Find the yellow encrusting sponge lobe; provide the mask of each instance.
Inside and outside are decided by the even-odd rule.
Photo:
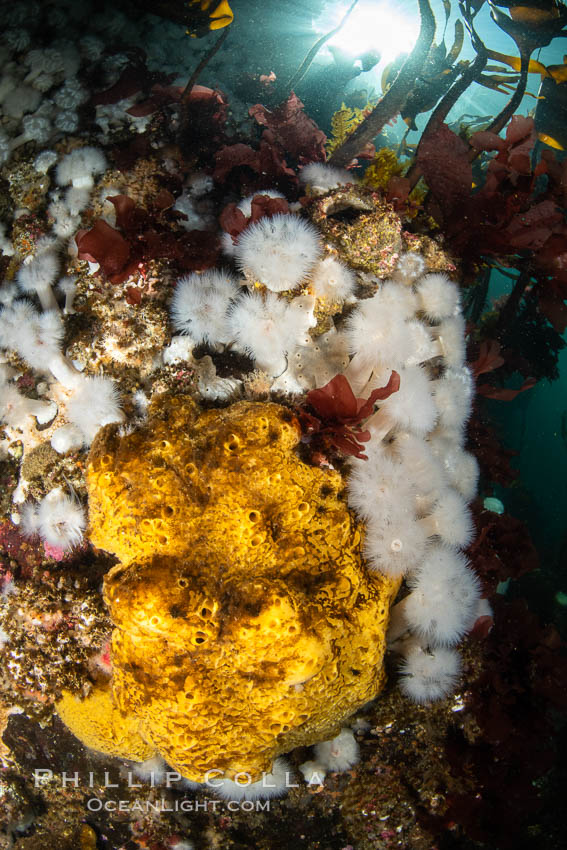
[[[143,740],[139,731],[139,720],[134,716],[124,716],[115,704],[109,689],[103,685],[96,685],[85,701],[68,691],[64,691],[57,705],[57,711],[60,717],[72,732],[87,746],[111,756],[123,756],[128,752],[128,758],[138,761],[142,761],[156,754],[153,745]]]
[[[115,425],[102,429],[92,445],[88,468],[91,542],[121,559],[105,578],[105,595],[115,627],[112,643],[113,701],[127,725],[135,718],[140,737],[186,778],[203,782],[207,770],[219,769],[229,778],[243,770],[257,780],[279,754],[335,736],[348,716],[377,694],[383,683],[383,654],[389,608],[400,582],[366,570],[361,557],[361,530],[347,507],[341,474],[304,465],[295,451],[301,435],[292,411],[273,403],[238,402],[225,409],[202,412],[187,398],[161,396],[151,407],[146,427],[121,438]]]

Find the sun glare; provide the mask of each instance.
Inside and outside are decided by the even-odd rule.
[[[410,52],[417,38],[419,30],[419,16],[406,14],[396,10],[387,2],[371,2],[367,1],[358,4],[343,27],[328,43],[356,56],[370,50],[378,50],[381,54],[382,60],[388,62],[401,53]],[[318,28],[328,31],[333,25],[337,25],[351,4],[341,3],[334,7],[330,16],[328,8],[325,14],[325,20],[318,20]]]

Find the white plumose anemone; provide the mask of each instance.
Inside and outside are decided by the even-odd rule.
[[[323,765],[314,760],[309,760],[299,765],[299,770],[303,776],[307,785],[314,785],[319,786],[323,784],[327,771]]]
[[[77,291],[77,280],[75,276],[65,276],[58,281],[57,287],[59,291],[63,293],[65,297],[64,312],[65,315],[73,314],[77,311],[74,310],[73,304]]]
[[[434,646],[448,646],[456,643],[470,630],[476,619],[480,594],[480,582],[469,566],[467,559],[459,552],[448,547],[432,546],[423,561],[408,580],[411,592],[392,608],[388,639],[392,642],[409,630],[428,644]]]
[[[416,520],[411,501],[410,504],[397,503],[391,506],[389,513],[381,517],[373,518],[368,522],[364,548],[364,553],[370,567],[392,578],[397,578],[416,568],[425,553],[427,541],[427,535]]]
[[[162,785],[165,780],[169,767],[165,761],[161,756],[157,755],[142,762],[135,763],[132,768],[132,773],[143,782],[148,783],[153,787]]]
[[[117,388],[111,379],[101,376],[82,377],[78,388],[69,401],[67,407],[67,416],[71,424],[77,427],[82,434],[86,445],[90,445],[99,429],[104,425],[124,421],[124,416],[120,408],[120,398]]]
[[[228,321],[228,312],[231,305],[240,293],[240,286],[230,274],[217,271],[209,271],[202,274],[193,273],[183,277],[178,280],[170,307],[172,322],[175,329],[190,336],[197,343],[205,342],[211,345],[228,342],[231,336]]]
[[[444,273],[433,273],[427,275],[420,280],[417,286],[417,290],[420,306],[427,318],[434,322],[438,322],[456,315],[460,309],[460,297],[458,287]]]
[[[447,480],[463,497],[468,503],[476,496],[479,476],[480,472],[477,460],[472,454],[464,450],[459,443],[447,438],[437,437],[431,440],[432,451],[446,473]]]
[[[13,349],[33,368],[43,371],[50,371],[65,387],[74,388],[80,375],[65,359],[60,350],[64,329],[59,312],[51,310],[43,313],[38,313],[30,302],[23,300],[13,302],[0,312],[0,347]]]
[[[56,488],[44,497],[39,505],[38,512],[38,524],[39,534],[43,541],[51,545],[66,550],[70,549],[80,544],[83,538],[83,533],[86,526],[86,519],[84,511],[78,501],[64,494],[60,488]]]
[[[238,266],[247,276],[259,281],[272,291],[277,292],[294,289],[308,274],[319,257],[321,250],[318,232],[314,226],[295,215],[277,214],[270,218],[265,217],[249,225],[240,235],[234,250],[234,257]]]
[[[300,182],[309,188],[313,194],[323,194],[332,189],[337,188],[342,185],[346,185],[357,182],[355,177],[347,170],[316,162],[305,165],[301,170],[299,176]]]
[[[64,454],[70,451],[81,449],[85,441],[82,431],[74,425],[70,424],[66,424],[56,429],[51,438],[50,443],[53,449],[60,454]]]
[[[360,757],[358,744],[351,729],[347,728],[343,728],[337,736],[333,739],[316,744],[314,750],[317,763],[327,769],[333,772],[342,772],[349,769],[358,762]]]
[[[272,376],[280,375],[287,367],[287,357],[301,344],[309,342],[308,329],[316,323],[313,315],[314,299],[309,296],[301,296],[290,303],[270,292],[263,295],[255,292],[246,295],[236,303],[229,317],[229,323],[232,337],[240,348],[252,356],[258,366]]]
[[[52,285],[58,273],[59,263],[57,256],[52,251],[44,251],[32,258],[24,261],[17,274],[16,281],[21,290],[27,294],[37,294],[43,311],[58,310],[58,306],[52,291]]]
[[[417,298],[411,288],[403,287],[391,280],[385,280],[382,284],[374,296],[378,305],[383,311],[388,312],[392,311],[395,316],[400,316],[407,320],[413,318],[418,308]]]
[[[400,685],[402,692],[416,703],[426,703],[437,700],[442,699],[452,693],[458,681],[461,670],[461,662],[458,653],[451,649],[440,647],[433,650],[425,650],[419,646],[413,646],[405,657],[400,669],[401,677]]]
[[[52,420],[58,411],[56,403],[27,398],[18,392],[16,388],[0,378],[0,422],[5,422],[12,427],[19,428],[24,426],[27,416],[35,416],[39,424],[44,424]]]
[[[19,529],[25,537],[32,538],[38,535],[39,531],[38,514],[38,507],[37,503],[30,501],[23,503],[19,511],[20,515]]]
[[[353,271],[333,257],[328,256],[319,261],[310,274],[309,289],[317,298],[325,299],[331,302],[343,302],[353,294],[356,283],[356,277]]]
[[[345,335],[350,353],[354,356],[345,372],[346,376],[353,387],[363,386],[369,379],[373,371],[382,367],[393,369],[400,369],[413,353],[413,341],[407,330],[407,304],[402,287],[398,287],[401,293],[398,305],[387,303],[380,297],[380,290],[371,298],[359,303],[345,322]]]
[[[368,452],[368,461],[352,460],[348,484],[349,504],[367,524],[364,547],[364,554],[369,567],[391,577],[399,577],[415,567],[424,554],[428,535],[416,520],[416,489],[404,465],[381,449],[374,448]]]
[[[393,276],[396,280],[410,287],[417,279],[421,277],[425,270],[425,262],[422,256],[415,252],[404,252],[400,257]]]
[[[400,460],[404,476],[413,482],[419,495],[434,493],[436,498],[447,485],[447,480],[441,464],[430,446],[423,438],[409,432],[399,432],[396,436],[393,448]]]
[[[461,494],[451,487],[447,487],[440,494],[430,514],[419,520],[420,525],[428,536],[432,537],[437,536],[449,545],[464,548],[471,542],[474,532],[474,527],[471,515],[466,503]]]
[[[86,522],[85,512],[77,500],[65,494],[61,488],[55,488],[43,498],[39,504],[29,502],[24,505],[21,511],[20,527],[24,535],[32,537],[38,534],[42,541],[50,545],[66,551],[80,544],[83,538]]]
[[[464,365],[466,352],[465,337],[465,331],[466,329],[464,317],[460,314],[443,321],[438,325],[430,328],[431,333],[435,340],[436,354],[443,357],[447,366],[457,370],[462,369]]]
[[[349,506],[356,511],[360,518],[366,521],[370,519],[390,515],[393,506],[402,503],[411,505],[414,494],[410,481],[402,465],[389,458],[384,451],[376,448],[372,439],[368,445],[368,461],[352,459],[348,483],[348,496]]]
[[[78,188],[70,186],[65,193],[65,204],[71,216],[78,216],[83,210],[87,208],[89,204],[91,191],[89,187],[83,188]]]
[[[380,406],[378,410],[366,421],[365,426],[371,433],[373,439],[380,440],[384,438],[388,432],[394,428],[408,430],[415,434],[423,436],[434,427],[437,417],[437,409],[430,391],[430,382],[425,370],[418,366],[412,366],[398,370],[401,383],[398,391],[389,396]]]
[[[439,354],[443,353],[438,342],[432,338],[431,329],[418,320],[409,320],[406,324],[407,331],[410,337],[412,346],[412,352],[405,362],[405,366],[412,366],[421,364],[431,359]]]
[[[474,389],[474,382],[470,371],[466,368],[457,369],[448,368],[442,377],[432,382],[431,385],[441,424],[447,428],[460,429],[467,422],[471,412]]]
[[[71,184],[74,188],[92,188],[94,184],[94,175],[102,173],[106,170],[107,166],[106,158],[100,149],[90,146],[86,146],[74,150],[64,156],[57,166],[56,173],[56,180],[59,185],[64,186]]]

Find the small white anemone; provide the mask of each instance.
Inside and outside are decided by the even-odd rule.
[[[78,187],[70,186],[65,193],[65,204],[72,216],[78,216],[89,205],[91,190],[87,187]]]
[[[46,250],[23,262],[16,276],[16,281],[21,290],[27,294],[37,294],[43,311],[59,309],[52,290],[52,285],[57,275],[59,267],[59,260],[54,252]]]
[[[59,312],[52,310],[39,314],[30,302],[23,300],[14,302],[0,311],[0,347],[13,349],[33,368],[43,371],[50,371],[64,386],[75,387],[79,373],[64,358],[59,348],[63,336],[64,330]]]
[[[425,370],[419,366],[409,366],[398,370],[400,377],[400,385],[398,390],[381,403],[380,408],[366,421],[365,426],[372,434],[372,439],[380,440],[384,438],[389,431],[395,428],[410,431],[422,437],[434,428],[437,417],[437,409],[431,393],[431,383]]]
[[[229,309],[241,291],[238,282],[228,273],[214,270],[201,274],[193,273],[180,278],[177,282],[170,308],[172,323],[175,329],[192,337],[196,343],[206,342],[211,345],[228,342],[231,336],[228,320]]]
[[[66,551],[73,548],[81,543],[86,525],[85,513],[78,500],[66,495],[61,488],[55,488],[43,498],[39,504],[26,503],[21,510],[20,526],[23,533],[27,536],[39,535],[42,541],[52,546]]]
[[[400,687],[403,694],[415,702],[421,704],[443,699],[453,692],[458,682],[461,670],[461,663],[459,654],[454,650],[448,648],[440,647],[433,650],[425,650],[419,646],[413,646],[405,657],[400,669],[401,676]]]
[[[75,425],[82,433],[86,445],[90,445],[99,429],[104,425],[124,421],[124,416],[120,408],[120,400],[118,390],[111,379],[101,376],[92,376],[86,377],[82,376],[77,389],[69,401],[67,407],[67,416],[71,424]]]
[[[425,270],[425,262],[422,256],[415,252],[405,252],[400,257],[393,276],[397,280],[401,283],[410,286],[419,278],[422,276]]]
[[[76,276],[65,276],[59,280],[57,286],[58,290],[64,294],[65,298],[64,311],[65,315],[73,314],[76,312],[73,307],[73,304],[77,290],[77,280]]]
[[[52,126],[50,120],[46,117],[40,114],[36,113],[24,116],[22,120],[22,133],[11,141],[11,146],[12,150],[29,141],[34,140],[38,145],[48,142],[52,133]]]
[[[30,86],[22,85],[17,85],[3,100],[2,107],[5,115],[11,118],[17,119],[21,119],[24,114],[35,112],[41,101],[41,95],[39,91]]]
[[[410,320],[406,322],[406,328],[411,340],[411,353],[404,365],[408,366],[419,365],[437,356],[442,353],[438,342],[433,340],[430,331],[431,329],[418,320]]]
[[[70,184],[76,188],[91,188],[94,184],[94,175],[102,173],[106,170],[107,166],[106,158],[100,149],[90,146],[86,146],[74,150],[64,156],[57,166],[56,173],[56,180],[59,185],[65,186]]]
[[[474,527],[471,515],[465,500],[461,494],[451,487],[447,487],[440,494],[430,514],[419,520],[421,527],[429,537],[437,536],[450,545],[464,548],[470,543],[474,535]]]
[[[430,328],[431,333],[435,340],[436,349],[436,353],[444,358],[446,365],[451,368],[457,370],[461,369],[464,365],[466,353],[466,346],[465,333],[466,327],[464,318],[460,314],[443,321],[438,325]]]
[[[437,438],[432,444],[432,450],[443,466],[450,484],[454,486],[468,503],[476,496],[480,471],[478,463],[474,455],[462,449],[460,445],[449,439]]]
[[[447,487],[447,481],[442,464],[434,453],[431,447],[423,438],[409,432],[399,432],[392,447],[400,459],[404,475],[413,482],[419,495],[433,492],[438,497],[441,491]]]
[[[468,560],[456,550],[442,546],[432,546],[420,565],[409,578],[410,593],[392,608],[388,639],[395,640],[408,630],[417,635],[420,640],[434,646],[456,644],[470,629],[476,620],[480,593],[480,581],[470,568]]]
[[[62,86],[54,93],[53,100],[59,108],[67,110],[74,109],[89,99],[89,92],[84,88],[75,76],[66,80]]]
[[[77,130],[79,124],[79,116],[77,112],[70,109],[61,110],[56,113],[54,120],[54,127],[62,133],[68,134],[73,133]]]
[[[409,503],[397,502],[392,505],[389,513],[384,516],[371,519],[367,526],[364,547],[364,554],[370,568],[396,579],[414,569],[426,552],[427,535],[415,517],[414,498]]]
[[[299,174],[300,182],[308,188],[312,194],[323,194],[335,188],[357,182],[353,174],[345,169],[338,168],[322,163],[309,163],[302,168]]]
[[[397,316],[403,316],[404,319],[409,319],[414,317],[418,308],[418,304],[416,296],[412,289],[401,286],[396,282],[392,280],[386,280],[381,285],[374,297],[377,303],[382,310],[389,313],[391,312]]]
[[[319,786],[323,784],[327,771],[323,765],[313,760],[309,760],[299,765],[299,770],[303,776],[305,781],[309,785]]]
[[[259,281],[272,291],[277,292],[294,289],[309,273],[321,252],[319,234],[314,226],[296,215],[290,214],[277,214],[270,218],[265,217],[251,224],[242,232],[234,249],[234,256],[237,265],[245,274]]]
[[[0,378],[0,422],[5,422],[12,427],[19,428],[23,427],[28,416],[35,416],[38,423],[43,424],[51,421],[57,413],[57,407],[56,403],[28,398],[19,393],[17,389]]]
[[[160,786],[164,781],[169,767],[161,756],[157,755],[142,762],[135,763],[132,767],[132,773],[143,782],[150,784],[151,787]]]
[[[35,158],[33,162],[33,166],[35,170],[42,174],[46,174],[53,166],[58,161],[58,157],[54,150],[43,150]]]
[[[401,502],[411,504],[414,491],[406,470],[402,465],[388,457],[384,451],[372,446],[373,440],[369,442],[368,461],[352,459],[348,479],[348,506],[355,510],[361,519],[367,521],[373,518],[388,516],[391,512],[392,506]]]
[[[52,447],[57,453],[62,454],[82,448],[84,441],[84,437],[82,431],[75,426],[70,424],[66,424],[56,429],[51,438],[50,443]]]
[[[356,276],[352,270],[333,257],[328,256],[319,261],[315,266],[310,274],[309,289],[317,298],[323,298],[329,301],[342,303],[353,294],[356,284]]]
[[[398,305],[386,304],[378,292],[372,298],[359,302],[348,318],[345,324],[345,335],[353,359],[347,370],[351,384],[356,383],[361,375],[365,375],[365,381],[369,378],[371,371],[385,365],[393,369],[401,368],[413,353],[413,345],[411,337],[407,330],[406,319],[408,314],[405,299],[400,297]],[[401,293],[403,288],[398,287]]]
[[[19,529],[24,536],[30,538],[36,537],[39,533],[38,510],[38,504],[32,501],[27,501],[20,507],[19,512],[20,516]]]
[[[343,772],[349,769],[357,763],[360,757],[359,746],[351,729],[349,728],[343,728],[337,736],[330,740],[319,743],[315,745],[314,749],[316,760],[320,765],[333,772]]]
[[[467,421],[471,412],[474,393],[474,382],[470,372],[466,367],[460,369],[448,368],[441,378],[431,382],[431,387],[438,411],[441,425],[451,429],[460,429]]]
[[[287,367],[287,358],[296,350],[297,346],[307,344],[309,340],[308,329],[316,324],[313,312],[315,300],[310,296],[299,296],[290,303],[269,291],[263,296],[255,291],[238,300],[230,313],[229,320],[232,337],[240,348],[254,358],[258,367],[272,376],[280,375]]]
[[[427,275],[418,282],[417,291],[420,306],[427,318],[434,322],[438,322],[457,315],[460,309],[460,295],[456,284],[452,282],[446,274],[440,273],[433,273]]]

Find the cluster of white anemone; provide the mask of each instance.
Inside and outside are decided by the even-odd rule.
[[[468,504],[475,495],[479,469],[474,457],[464,449],[465,431],[474,392],[473,378],[465,365],[465,329],[458,288],[446,273],[427,270],[423,257],[414,251],[403,254],[390,281],[377,281],[373,296],[355,301],[356,276],[332,255],[325,256],[317,229],[296,214],[278,214],[248,225],[232,246],[231,254],[242,278],[226,270],[187,275],[178,282],[170,310],[174,327],[197,343],[205,343],[218,350],[228,346],[245,351],[272,380],[272,388],[297,393],[316,386],[317,367],[308,375],[296,367],[306,352],[323,360],[330,354],[322,339],[312,338],[317,300],[355,304],[342,328],[332,328],[333,356],[344,354],[342,368],[357,397],[366,397],[376,388],[385,385],[394,369],[400,374],[400,389],[378,405],[363,426],[372,434],[367,447],[368,460],[352,459],[348,479],[349,504],[366,524],[364,551],[369,569],[406,580],[408,595],[393,608],[389,637],[392,648],[403,654],[402,690],[418,703],[442,697],[452,692],[461,667],[455,646],[477,618],[480,595],[479,583],[462,552],[472,540],[473,528]],[[243,213],[250,212],[250,198],[240,203]]]
[[[64,400],[67,423],[55,431],[51,439],[52,446],[61,453],[90,444],[99,428],[112,422],[119,422],[123,419],[118,394],[112,380],[102,376],[85,376],[64,354],[61,348],[64,331],[62,319],[58,309],[38,311],[30,300],[24,299],[15,299],[3,307],[0,313],[0,349],[13,350],[33,369],[54,379],[64,392],[59,395]],[[41,424],[53,418],[57,411],[53,402],[44,402],[28,399],[20,394],[13,384],[4,378],[0,391],[0,419],[13,427],[21,427],[28,416],[35,416]]]
[[[128,59],[125,54],[103,55],[108,43],[138,44],[148,23],[141,20],[133,25],[113,12],[90,16],[89,23],[90,34],[85,32],[84,8],[72,0],[38,3],[33,0],[20,0],[16,4],[0,3],[0,114],[2,126],[0,133],[0,166],[22,145],[32,141],[40,145],[54,145],[69,134],[82,135],[81,108],[92,96],[84,81],[96,80],[97,88],[108,88],[118,80]],[[137,98],[144,96],[139,92],[114,104],[96,106],[95,131],[103,142],[115,128],[131,125],[142,130],[146,118],[137,118],[128,114],[127,110]],[[45,41],[45,28],[54,33],[61,33],[61,37],[52,38],[48,47],[35,47]],[[92,35],[94,29],[99,35]]]
[[[81,53],[71,41],[59,41],[56,48],[51,47],[28,50],[31,35],[21,26],[13,26],[3,30],[0,46],[0,56],[2,60],[2,75],[0,79],[0,106],[5,134],[0,145],[0,162],[8,159],[19,146],[32,140],[40,144],[48,144],[59,140],[63,135],[76,132],[79,128],[78,108],[88,100],[89,92],[83,87],[78,77],[82,61]]]
[[[31,446],[40,438],[33,435],[30,420],[49,427],[51,446],[60,453],[89,446],[101,426],[123,420],[119,395],[113,381],[103,376],[86,376],[62,351],[64,332],[63,314],[71,313],[75,287],[74,279],[60,276],[60,259],[55,246],[47,240],[37,244],[35,254],[22,263],[15,279],[15,285],[3,287],[0,308],[0,350],[15,352],[32,370],[44,377],[38,384],[46,398],[30,398],[20,392],[15,383],[19,375],[18,370],[4,365],[0,374],[0,422],[24,435],[24,446],[28,437]],[[78,535],[71,530],[79,527],[79,506],[69,499],[52,499],[41,503],[37,513],[38,523],[35,530],[45,542],[66,550],[78,542]],[[22,502],[26,496],[26,484],[22,479],[14,494],[14,502]],[[54,289],[57,280],[59,290],[64,296],[64,308],[60,308]],[[62,517],[68,513],[71,532],[67,534]],[[30,531],[32,514],[26,507],[28,523],[24,517],[23,523]],[[53,527],[62,530],[49,532],[48,516],[53,518]]]
[[[352,459],[348,483],[349,503],[366,523],[364,551],[369,568],[391,577],[405,578],[408,594],[392,608],[388,638],[390,647],[402,654],[402,692],[419,703],[446,697],[454,688],[460,674],[460,660],[455,646],[479,616],[480,584],[463,553],[474,535],[468,503],[476,493],[478,466],[473,456],[464,449],[465,427],[470,413],[474,389],[472,377],[464,362],[464,325],[457,286],[444,273],[428,273],[419,254],[404,254],[391,281],[382,282],[372,297],[359,303],[348,319],[346,333],[352,358],[345,372],[357,396],[365,397],[375,388],[384,385],[394,369],[400,376],[400,389],[382,402],[364,424],[372,436],[367,445],[368,460]]]
[[[353,300],[357,279],[352,270],[331,255],[324,256],[320,236],[316,228],[298,215],[291,213],[262,218],[246,227],[234,243],[230,237],[225,238],[225,253],[231,257],[242,277],[226,270],[187,274],[178,281],[171,305],[171,316],[174,329],[191,338],[193,346],[204,342],[218,350],[227,346],[247,354],[272,382],[272,388],[290,392],[302,392],[316,385],[314,377],[325,374],[329,358],[347,365],[346,337],[336,335],[333,327],[319,345],[309,334],[317,322],[314,314],[318,302],[340,306]],[[252,197],[243,200],[238,206],[245,215],[249,215]],[[279,192],[269,191],[261,194],[279,198]]]
[[[359,760],[359,747],[353,732],[350,728],[345,727],[333,739],[321,742],[314,746],[314,759],[307,761],[300,765],[299,769],[308,785],[322,785],[327,772],[344,772],[353,767]]]

